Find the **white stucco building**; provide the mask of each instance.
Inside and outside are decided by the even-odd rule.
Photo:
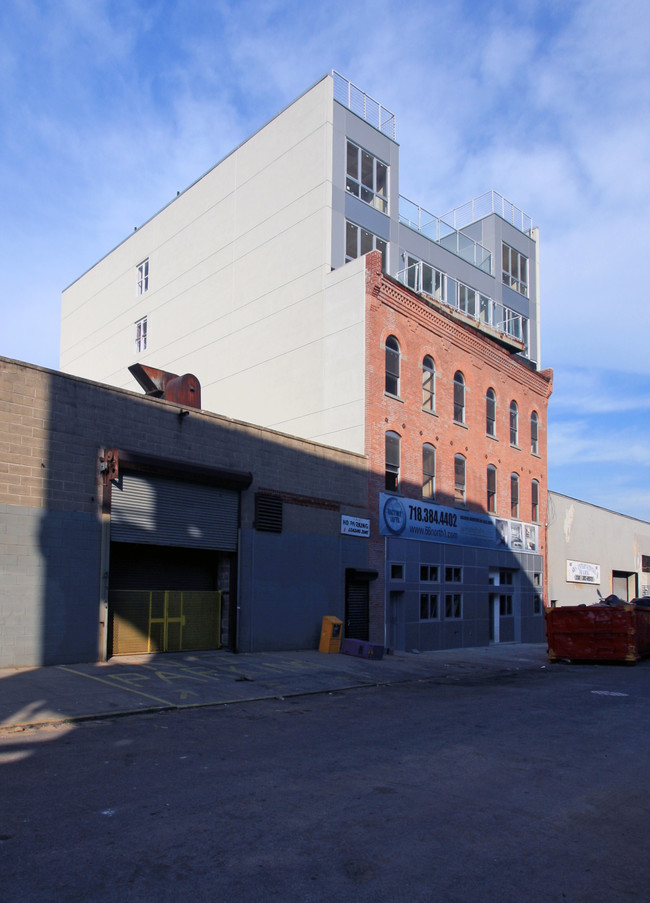
[[[360,257],[374,248],[383,252],[385,272],[446,306],[538,367],[540,362],[537,232],[528,216],[493,191],[439,218],[399,194],[399,154],[394,115],[337,73],[328,74],[111,251],[63,292],[60,366],[64,371],[126,388],[137,387],[127,368],[135,361],[179,373],[200,374],[204,408],[358,452],[365,452],[364,269]]]

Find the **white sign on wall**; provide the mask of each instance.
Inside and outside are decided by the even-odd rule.
[[[589,563],[570,560],[567,560],[566,578],[567,582],[571,582],[587,584],[600,584],[600,565]]]
[[[341,534],[353,535],[365,537],[369,537],[370,533],[370,521],[367,519],[356,518],[345,515],[341,515]]]

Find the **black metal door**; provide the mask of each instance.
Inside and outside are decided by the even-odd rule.
[[[351,575],[346,575],[345,622],[345,637],[358,640],[369,641],[369,579],[361,580]]]

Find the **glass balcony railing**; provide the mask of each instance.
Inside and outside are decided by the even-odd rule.
[[[437,270],[424,262],[419,261],[396,273],[396,278],[404,285],[416,292],[424,294],[511,338],[524,343],[525,353],[528,357],[528,318]]]
[[[460,231],[443,218],[437,217],[406,198],[400,195],[399,200],[399,220],[401,224],[419,232],[448,250],[487,273],[492,275],[492,256],[489,250]]]
[[[459,230],[491,213],[495,213],[524,233],[530,235],[533,229],[533,223],[532,218],[495,191],[492,190],[446,213],[442,218],[454,228]]]

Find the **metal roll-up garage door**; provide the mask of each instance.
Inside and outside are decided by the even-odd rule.
[[[156,476],[123,472],[118,480],[113,483],[111,495],[111,541],[230,551],[236,551],[239,514],[239,491],[196,483],[176,481]]]

